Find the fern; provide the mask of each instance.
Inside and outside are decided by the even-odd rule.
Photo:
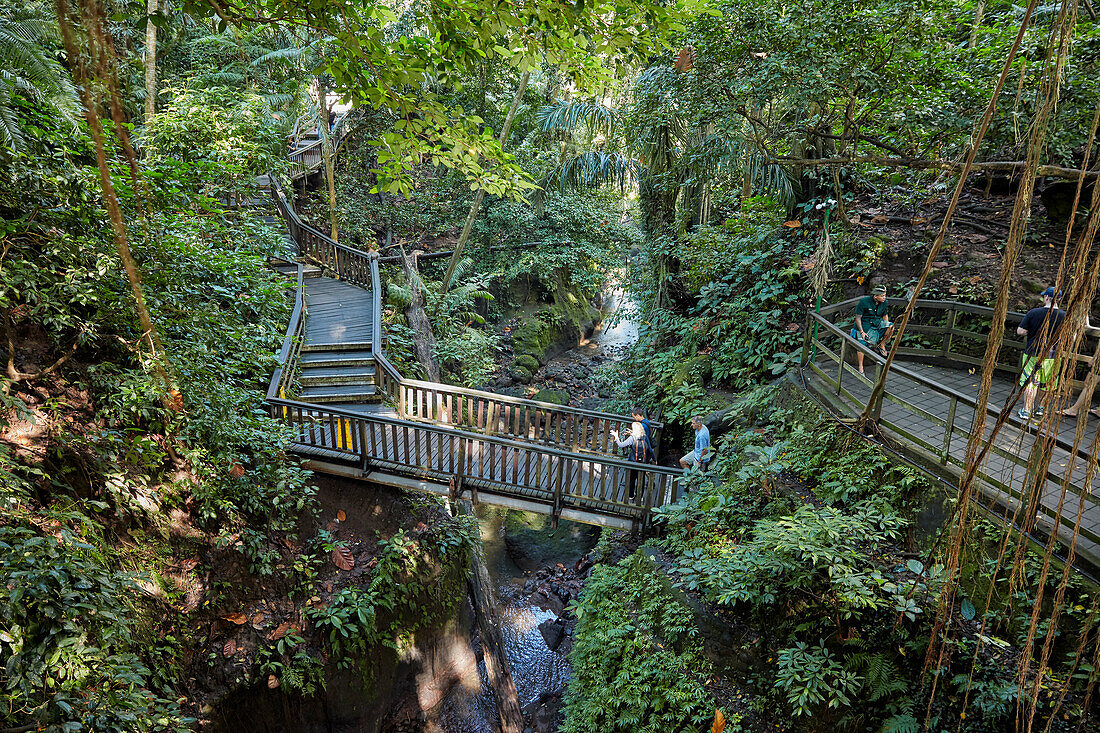
[[[590,134],[601,133],[610,139],[621,124],[621,115],[618,110],[601,105],[582,102],[569,101],[541,107],[536,114],[536,120],[544,132],[561,131],[571,131],[583,124]]]
[[[55,35],[54,26],[42,18],[17,19],[12,8],[7,6],[0,14],[0,145],[17,150],[23,148],[24,140],[13,104],[13,95],[20,94],[38,104],[49,108],[74,127],[78,108],[76,93],[67,73],[51,56],[46,46]]]
[[[919,721],[909,713],[900,713],[892,716],[886,720],[881,729],[881,733],[918,733],[921,728]]]

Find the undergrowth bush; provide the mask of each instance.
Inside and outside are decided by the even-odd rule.
[[[691,612],[676,595],[648,557],[639,551],[613,566],[597,565],[580,598],[571,606],[577,616],[576,643],[570,655],[574,676],[567,689],[562,733],[588,733],[592,731],[670,733],[697,731],[703,722],[713,717],[713,707],[703,685],[710,667],[701,654],[697,630]]]

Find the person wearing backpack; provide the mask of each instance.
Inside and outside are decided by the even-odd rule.
[[[618,448],[626,450],[626,458],[632,462],[643,463],[654,463],[654,457],[652,444],[642,422],[635,420],[631,425],[631,432],[620,440],[618,430],[613,430],[611,434],[615,441]],[[628,469],[626,480],[628,497],[634,499],[636,495],[636,484],[638,472],[633,469]]]
[[[645,408],[636,404],[631,411],[632,419],[642,424],[648,444],[649,450],[651,457],[646,463],[656,463],[655,446],[652,426],[649,420],[646,416]]]

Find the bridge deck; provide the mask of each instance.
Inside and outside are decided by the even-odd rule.
[[[359,287],[327,277],[315,277],[305,280],[307,310],[303,342],[305,346],[363,344],[371,342],[373,323],[372,306],[370,293]]]
[[[957,478],[964,466],[969,431],[973,423],[974,407],[902,374],[891,372],[886,381],[887,398],[882,403],[880,424],[903,445],[924,455],[926,465],[939,466],[948,478]],[[1092,479],[1091,490],[1075,494],[1072,490],[1062,497],[1060,479],[1069,470],[1074,486],[1085,487],[1086,464],[1064,447],[1055,445],[1037,519],[1038,534],[1048,534],[1055,526],[1062,542],[1068,545],[1079,510],[1081,514],[1081,533],[1075,551],[1090,569],[1100,568],[1100,506],[1096,496],[1099,476]],[[1035,419],[1025,424],[1013,414],[1022,401],[1014,407],[1008,423],[999,431],[984,465],[980,486],[985,504],[994,507],[1010,521],[1019,504],[1018,497],[1027,477],[1027,460],[1043,423]],[[842,376],[842,392],[810,369],[804,370],[810,387],[850,416],[859,415],[870,396],[874,365],[868,358],[868,379],[862,379],[849,367]],[[964,368],[956,369],[907,361],[899,365],[940,386],[974,398],[980,390],[980,374]],[[989,404],[994,414],[999,415],[1013,391],[1013,381],[999,376],[992,384]],[[1077,419],[1063,418],[1055,424],[1059,437],[1072,447]],[[837,372],[836,354],[820,354],[814,364],[830,375]],[[1081,449],[1088,450],[1100,422],[1090,417]],[[985,434],[990,437],[995,418],[992,413],[987,419]],[[954,429],[948,440],[946,428],[954,408]]]

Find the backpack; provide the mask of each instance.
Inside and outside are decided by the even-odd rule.
[[[646,463],[655,463],[655,457],[651,439],[648,429],[643,431],[643,435],[641,440],[636,440],[632,448],[632,458],[635,462]],[[643,423],[643,427],[647,427],[646,423]]]

